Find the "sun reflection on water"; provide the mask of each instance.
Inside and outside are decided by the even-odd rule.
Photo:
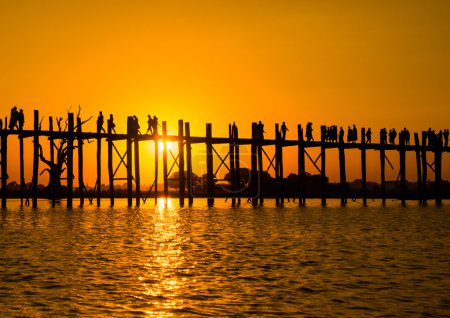
[[[154,221],[154,230],[147,242],[152,252],[148,257],[148,261],[145,265],[145,277],[138,277],[144,288],[144,293],[149,299],[149,303],[154,310],[149,310],[145,313],[150,317],[169,317],[174,315],[173,310],[182,309],[184,304],[181,296],[180,298],[180,290],[185,288],[188,282],[186,277],[180,277],[179,272],[185,270],[185,260],[182,249],[182,240],[179,235],[179,227],[180,225],[178,212],[173,206],[173,200],[169,199],[158,200],[158,204],[155,208]]]

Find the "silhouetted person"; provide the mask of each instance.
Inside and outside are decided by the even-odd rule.
[[[449,130],[448,129],[444,129],[443,138],[444,136],[444,146],[447,147],[448,147],[449,134]]]
[[[313,141],[314,141],[312,131],[313,131],[312,127],[312,123],[310,122],[308,122],[306,128],[306,137],[308,142]]]
[[[158,119],[155,115],[153,118],[153,132],[151,133],[158,135],[158,126],[160,126],[158,122]]]
[[[111,128],[112,132],[116,134],[117,133],[115,127],[116,129],[116,123],[115,125],[113,114],[110,114]]]
[[[18,112],[17,113],[17,108],[15,105],[11,110],[10,117],[9,128],[10,130],[14,130],[14,127],[16,127],[17,120],[17,116]]]
[[[387,142],[387,132],[386,128],[382,128],[384,129],[381,129],[380,134],[380,143],[382,144],[386,144]]]
[[[325,136],[325,140],[331,142],[336,142],[337,140],[337,126],[333,125],[334,126],[326,127],[326,132],[325,130],[326,135]]]
[[[371,128],[367,128],[369,129],[367,130],[365,136],[366,134],[366,143],[371,143],[371,139],[372,133]]]
[[[140,127],[137,116],[135,114],[133,117],[133,132],[136,134],[141,134],[140,129]]]
[[[343,143],[344,141],[344,135],[345,133],[342,127],[340,127],[339,134],[339,142]]]
[[[285,122],[283,122],[281,126],[281,131],[280,129],[281,135],[281,139],[284,140],[285,140],[286,136],[286,132],[289,131],[289,130],[285,124]]]
[[[153,134],[153,119],[150,114],[149,116],[148,114],[148,118],[147,122],[148,126],[146,133],[147,135],[150,131],[150,134]]]
[[[353,125],[353,131],[352,135],[353,135],[352,141],[355,142],[358,140],[358,134],[357,129],[355,125]]]
[[[232,134],[233,138],[237,138],[238,134],[238,129],[235,123],[236,122],[233,122],[232,129]]]
[[[104,119],[102,112],[103,111],[100,111],[97,119],[97,132],[105,132],[104,127],[103,129]]]
[[[23,130],[24,122],[24,116],[23,109],[19,109],[21,110],[17,113],[17,118],[18,130],[21,131]]]
[[[264,133],[265,133],[264,129],[264,125],[260,120],[259,123],[257,125],[257,134],[258,132],[257,136],[260,140],[264,140]]]
[[[111,129],[112,132],[116,133],[116,129],[115,131],[116,124],[114,122],[113,114],[110,114],[110,120],[109,118]]]
[[[347,142],[352,142],[353,140],[352,135],[353,137],[353,131],[351,127],[349,125],[348,127],[347,138]]]
[[[397,133],[395,129],[396,128],[394,128],[390,130],[389,135],[389,141],[391,144],[395,144],[395,140],[397,135]]]

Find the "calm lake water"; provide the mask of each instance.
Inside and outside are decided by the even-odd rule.
[[[115,208],[91,206],[69,210],[64,205],[51,209],[46,201],[40,201],[38,210],[19,208],[18,201],[10,200],[8,210],[0,210],[0,317],[79,317],[229,316],[368,317],[450,317],[450,201],[439,207],[420,207],[413,201],[403,208],[398,201],[389,202],[385,208],[377,201],[364,208],[360,202],[353,202],[343,209],[332,199],[324,209],[317,200],[309,200],[307,208],[298,208],[295,203],[288,203],[285,208],[275,208],[273,201],[267,200],[264,207],[254,209],[246,204],[236,209],[217,199],[215,208],[206,208],[206,201],[197,200],[193,208],[179,208],[176,199],[166,207],[147,204],[139,208],[127,208],[125,200],[119,200]]]

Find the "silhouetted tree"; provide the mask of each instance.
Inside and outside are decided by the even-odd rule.
[[[169,177],[168,184],[170,188],[179,189],[179,180],[178,182],[179,177],[179,173],[178,171],[174,171]],[[200,177],[194,173],[192,173],[192,180],[193,188],[198,187],[201,183]],[[186,190],[188,186],[187,181],[187,172],[184,172],[185,178],[185,184]]]
[[[45,172],[49,172],[49,182],[47,186],[47,190],[54,196],[61,196],[61,179],[62,173],[66,170],[65,166],[67,163],[67,157],[68,147],[67,138],[59,138],[59,144],[54,146],[56,151],[55,156],[55,161],[50,160],[46,158],[43,153],[43,149],[41,144],[39,144],[39,154],[40,160],[48,166],[48,167],[41,172],[41,176]],[[68,127],[67,120],[65,122],[65,126],[62,128],[59,122],[58,124],[60,131],[67,131]],[[77,118],[79,118],[81,111],[81,107],[78,108]],[[86,120],[81,122],[81,126],[82,125],[89,121],[92,117]],[[79,127],[75,126],[74,128],[75,130]],[[77,148],[77,146],[73,146],[73,149]],[[69,178],[73,176],[68,176]]]

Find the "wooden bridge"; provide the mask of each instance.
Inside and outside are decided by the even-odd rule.
[[[115,194],[114,181],[126,180],[128,205],[132,206],[134,200],[137,207],[151,197],[158,201],[159,141],[164,144],[162,151],[163,177],[163,199],[169,196],[169,176],[174,167],[178,167],[179,205],[183,207],[187,198],[189,206],[194,203],[191,144],[206,144],[206,193],[208,205],[213,205],[215,197],[215,180],[220,167],[226,167],[230,174],[230,196],[232,205],[240,204],[244,188],[253,205],[264,204],[264,194],[259,190],[263,181],[262,173],[272,168],[275,173],[275,198],[277,206],[283,205],[285,198],[283,187],[283,148],[295,146],[298,150],[298,178],[296,196],[300,205],[304,205],[306,201],[306,181],[305,161],[309,159],[321,175],[321,203],[327,204],[326,149],[338,148],[340,173],[339,194],[343,206],[348,202],[348,184],[346,178],[345,149],[358,149],[361,157],[361,197],[364,204],[367,202],[366,151],[373,150],[378,151],[380,156],[381,190],[381,198],[384,205],[387,197],[385,174],[386,155],[387,150],[399,151],[399,168],[400,198],[403,204],[406,199],[406,152],[413,151],[416,156],[418,199],[423,205],[430,199],[434,199],[437,204],[441,204],[442,196],[442,154],[450,149],[443,141],[441,136],[432,144],[427,143],[427,132],[422,132],[420,141],[418,133],[414,133],[414,145],[407,145],[405,139],[401,137],[398,144],[387,144],[384,138],[380,138],[380,143],[367,143],[365,129],[362,127],[360,142],[344,142],[342,135],[336,142],[326,141],[326,126],[321,126],[321,141],[305,141],[303,126],[298,125],[298,138],[294,140],[285,140],[280,132],[279,125],[275,123],[275,139],[262,139],[256,123],[252,123],[252,138],[239,138],[237,125],[229,124],[229,137],[212,137],[212,124],[206,124],[206,132],[204,137],[191,136],[189,123],[178,120],[178,135],[167,135],[167,123],[162,121],[162,134],[140,134],[133,126],[133,117],[128,117],[127,134],[115,134],[111,120],[107,120],[107,131],[83,132],[81,118],[75,118],[73,113],[68,114],[67,129],[54,131],[53,126],[53,119],[49,116],[49,128],[46,132],[40,128],[39,112],[35,109],[33,130],[17,130],[4,127],[0,130],[1,194],[2,208],[6,207],[9,195],[7,187],[8,173],[8,137],[14,135],[19,137],[20,196],[22,205],[27,204],[30,197],[32,207],[37,208],[39,167],[40,160],[39,147],[42,137],[46,137],[50,144],[50,162],[55,162],[55,140],[65,140],[67,152],[64,162],[67,173],[67,207],[72,207],[74,194],[74,153],[77,152],[79,201],[81,207],[87,198],[91,204],[95,198],[98,206],[101,202],[101,188],[102,140],[107,141],[108,177],[110,206],[114,205]],[[142,193],[141,186],[139,144],[143,141],[153,141],[155,154],[154,161],[154,180],[149,190]],[[83,145],[85,140],[96,140],[96,184],[91,198],[84,182],[84,162]],[[24,138],[33,138],[32,177],[30,189],[26,187],[24,171]],[[240,146],[249,144],[251,151],[251,165],[249,183],[243,185],[240,174]],[[434,198],[429,195],[427,181],[427,166],[434,170]],[[213,147],[218,144],[228,145],[228,154],[221,156]],[[307,148],[320,148],[320,155],[314,160],[307,152]],[[167,142],[177,142],[178,150],[176,157],[166,145]],[[115,177],[121,164],[126,167],[126,178]],[[126,140],[126,151],[122,154],[114,143]],[[275,146],[275,154],[271,159],[263,148],[267,146]],[[219,167],[214,171],[213,158],[220,161]],[[169,169],[168,158],[169,153],[174,161]],[[267,167],[263,167],[264,156],[269,163]],[[431,165],[426,158],[432,156],[434,161]],[[112,160],[118,156],[118,163]]]

